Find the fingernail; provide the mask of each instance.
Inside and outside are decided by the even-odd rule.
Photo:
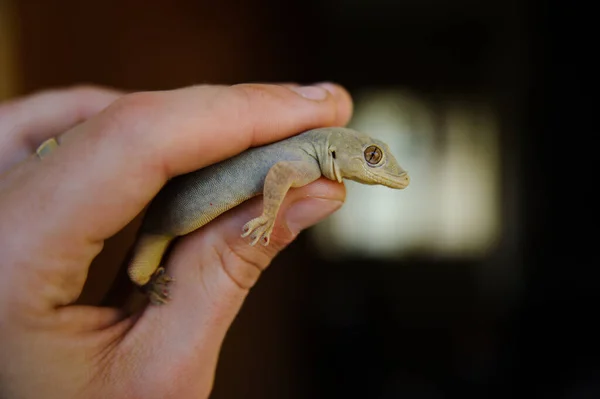
[[[330,82],[321,82],[314,85],[320,87],[321,87],[328,91],[330,94],[334,95],[334,96],[338,94],[338,90],[336,85]]]
[[[286,219],[288,227],[294,234],[296,234],[303,230],[316,224],[330,215],[341,207],[344,202],[337,200],[331,200],[319,198],[307,198],[294,203],[286,213]]]
[[[294,87],[290,89],[300,94],[303,97],[311,100],[315,100],[320,101],[326,99],[328,92],[325,88],[316,86],[302,86],[298,87]]]

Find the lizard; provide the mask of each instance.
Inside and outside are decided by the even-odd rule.
[[[171,299],[170,285],[174,280],[166,272],[161,262],[169,246],[175,238],[186,235],[200,228],[230,209],[256,196],[263,195],[263,213],[249,221],[241,228],[241,237],[249,239],[249,245],[268,245],[280,206],[290,188],[304,186],[322,177],[341,183],[345,179],[368,185],[381,185],[394,189],[405,189],[411,181],[408,172],[401,167],[387,144],[364,133],[347,127],[323,127],[305,131],[289,138],[261,146],[251,148],[235,156],[192,172],[176,176],[167,181],[151,201],[143,218],[127,268],[129,279],[144,292],[154,306],[167,303]],[[38,152],[40,156],[49,150],[43,150],[44,143]]]

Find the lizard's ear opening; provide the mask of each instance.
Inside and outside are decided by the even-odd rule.
[[[332,146],[333,147],[329,147],[330,161],[330,174],[340,183],[342,183],[342,175],[338,163],[336,159],[336,148]]]

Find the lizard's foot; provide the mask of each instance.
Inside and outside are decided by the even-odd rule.
[[[156,271],[151,278],[149,282],[142,287],[142,291],[147,295],[150,301],[154,305],[159,305],[167,303],[170,299],[170,294],[169,285],[174,279],[166,274],[164,267],[159,267]]]
[[[270,236],[272,232],[274,225],[274,220],[265,216],[261,216],[251,220],[244,225],[242,237],[250,236],[252,240],[250,244],[252,247],[260,240],[263,246],[267,246],[270,241]]]

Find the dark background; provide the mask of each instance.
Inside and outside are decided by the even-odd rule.
[[[316,257],[304,235],[279,257],[256,285],[225,341],[212,398],[420,398],[479,397],[577,398],[600,397],[600,361],[597,340],[597,262],[591,261],[597,234],[591,214],[593,179],[584,179],[594,168],[595,94],[591,86],[596,73],[591,61],[598,48],[593,39],[592,11],[574,2],[443,0],[361,0],[291,1],[257,0],[242,2],[112,0],[89,2],[72,0],[56,1],[14,1],[17,32],[20,94],[48,87],[90,82],[130,90],[167,89],[197,83],[235,83],[251,81],[337,81],[353,91],[365,86],[404,87],[429,98],[483,99],[492,104],[501,122],[502,215],[515,215],[518,224],[504,223],[499,248],[483,260],[410,258],[395,262],[366,258],[337,263]],[[519,271],[519,285],[508,299],[482,296],[475,281],[480,269],[489,263]],[[135,225],[108,243],[89,277],[109,281],[129,245]],[[102,284],[88,286],[87,299],[93,302],[105,292]],[[551,210],[551,198],[559,205]],[[584,156],[586,146],[593,154]]]

